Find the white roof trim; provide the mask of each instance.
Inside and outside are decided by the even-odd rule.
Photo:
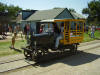
[[[46,20],[42,20],[39,22],[54,22],[54,20],[62,20],[60,19],[48,19]]]

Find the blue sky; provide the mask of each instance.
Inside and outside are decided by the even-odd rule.
[[[65,8],[68,7],[66,8],[71,8],[75,9],[78,13],[81,13],[83,8],[86,8],[87,7],[87,3],[93,0],[0,0],[0,2],[6,3],[8,5],[13,5],[18,6],[24,9],[31,9],[40,10],[51,9],[55,7],[60,7]]]

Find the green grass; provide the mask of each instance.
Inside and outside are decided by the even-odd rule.
[[[16,41],[15,46],[16,49],[18,49],[19,51],[17,51],[9,48],[11,46],[11,41],[7,41],[7,42],[0,42],[0,57],[2,57],[2,56],[13,55],[13,54],[20,54],[20,53],[23,53],[21,52],[22,50],[20,49],[21,48],[21,46],[24,46],[25,45],[25,42],[21,40],[18,41]],[[20,51],[20,52],[19,52]]]
[[[95,33],[95,37],[96,39],[100,39],[100,31],[96,31]]]
[[[87,35],[87,33],[84,33],[84,38],[83,42],[87,42],[92,41],[98,39],[100,39],[100,31],[95,31],[95,35],[94,33],[95,37],[95,39],[94,39],[89,36],[91,34],[90,30]]]

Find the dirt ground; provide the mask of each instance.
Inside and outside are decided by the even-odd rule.
[[[56,60],[52,60],[49,62],[44,63],[34,66],[32,66],[25,68],[15,71],[2,74],[0,74],[1,75],[100,75],[100,47],[96,47],[94,48],[88,49],[83,52],[82,52],[79,54],[68,57],[67,57],[60,59]],[[94,41],[85,43],[81,43],[81,45],[85,46],[78,49],[80,50],[84,50],[84,47],[88,47],[88,46],[91,42],[93,46],[96,45],[94,46],[98,45],[93,43],[96,42],[99,44],[100,44],[100,40],[96,40]],[[11,41],[12,36],[11,35],[10,33],[9,36],[8,35],[6,40],[0,40],[1,41],[5,42],[6,41]],[[8,58],[5,59],[5,57],[0,58],[4,61],[8,60]],[[14,58],[17,57],[19,58],[21,56],[16,56],[14,57],[10,56],[12,59],[16,59]],[[18,38],[21,39],[20,36],[20,35],[19,33],[17,40]]]
[[[49,61],[51,62],[42,63],[36,66],[32,66],[25,68],[24,68],[20,70],[15,71],[6,73],[2,75],[20,75],[18,74],[23,75],[100,75],[100,46],[99,47],[97,47],[90,49],[90,48],[85,50],[84,50],[84,49],[86,49],[83,47],[96,46],[96,44],[92,44],[93,45],[86,44],[88,45],[80,48],[79,49],[79,50],[83,50],[85,51],[82,52],[80,53],[79,54],[68,57],[62,58],[63,59],[53,60]],[[98,46],[98,44],[100,45],[100,40],[97,44]]]

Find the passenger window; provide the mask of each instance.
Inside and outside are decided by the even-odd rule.
[[[71,24],[71,30],[76,30],[76,22],[72,21]]]
[[[43,25],[43,32],[41,33],[53,32],[53,26],[50,22],[50,24],[46,23],[44,24]],[[40,28],[41,28],[41,27],[40,26]]]

